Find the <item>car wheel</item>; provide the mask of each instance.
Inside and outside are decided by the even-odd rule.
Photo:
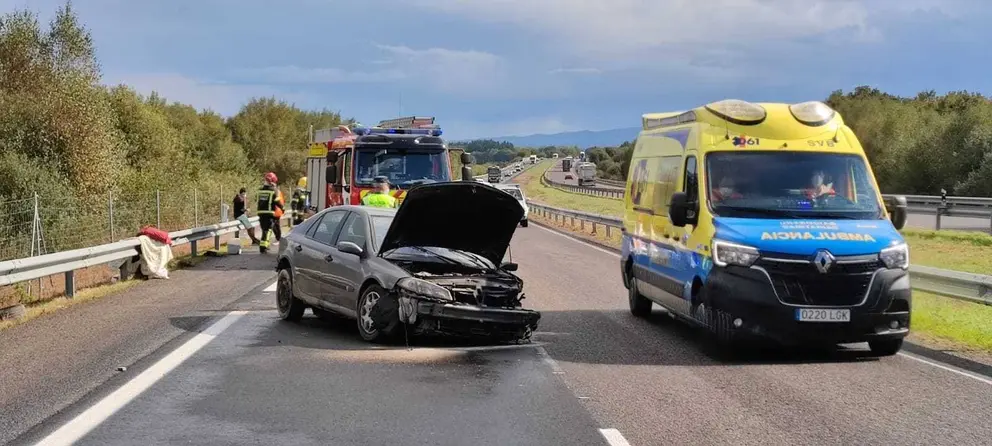
[[[903,345],[904,339],[894,339],[896,340],[872,341],[868,342],[870,350],[877,356],[892,356],[899,352]]]
[[[646,318],[651,314],[652,302],[638,292],[637,279],[631,276],[629,278],[630,286],[628,290],[628,296],[630,312],[637,317]]]
[[[276,293],[278,313],[281,319],[294,322],[301,319],[306,308],[305,304],[296,297],[293,292],[293,280],[291,272],[288,268],[284,268],[279,271],[277,282],[277,288]]]
[[[393,312],[385,311],[388,297],[386,291],[380,286],[374,284],[367,287],[362,293],[359,299],[357,312],[358,316],[357,323],[359,334],[365,341],[374,342],[383,342],[390,338],[399,323],[398,312],[389,314]]]
[[[523,227],[528,227],[528,220],[526,219],[524,220],[522,220],[520,224],[522,228]]]

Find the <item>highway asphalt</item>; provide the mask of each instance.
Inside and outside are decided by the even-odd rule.
[[[988,219],[980,218],[944,216],[941,220],[941,228],[951,230],[979,231],[990,232],[992,228]],[[936,216],[924,214],[908,214],[906,227],[921,229],[936,229]],[[562,172],[560,162],[557,162],[548,174],[551,180],[560,183],[574,186],[578,186],[574,172],[571,172],[573,178],[569,180],[565,178],[567,172]],[[602,189],[608,189],[621,190],[624,188],[620,188],[603,184],[597,184],[596,187]]]
[[[770,351],[734,356],[718,350],[695,331],[672,321],[659,310],[647,321],[629,315],[616,254],[534,225],[516,230],[511,255],[525,281],[526,305],[544,312],[534,344],[496,348],[414,339],[411,350],[402,345],[382,347],[361,343],[352,321],[321,321],[309,315],[299,324],[276,319],[270,260],[254,253],[208,261],[194,270],[176,272],[173,280],[144,283],[121,294],[84,304],[0,333],[0,364],[4,364],[4,380],[0,380],[0,442],[60,444],[79,438],[78,444],[341,444],[478,445],[691,444],[984,444],[992,437],[992,379],[909,354],[880,359],[868,358],[865,346],[852,346],[837,352]]]

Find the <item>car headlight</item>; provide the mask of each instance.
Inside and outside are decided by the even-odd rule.
[[[909,265],[909,249],[907,243],[901,243],[901,244],[883,249],[878,256],[888,268],[895,268],[908,269]]]
[[[738,266],[749,267],[759,258],[759,252],[756,248],[714,239],[712,245],[712,249],[713,263],[718,266],[736,265]]]
[[[445,288],[421,279],[410,277],[400,279],[395,286],[400,289],[401,293],[404,292],[420,297],[424,297],[437,300],[451,301],[453,298],[450,292]]]

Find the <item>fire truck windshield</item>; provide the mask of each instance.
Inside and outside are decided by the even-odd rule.
[[[425,183],[450,181],[450,170],[447,156],[443,150],[435,150],[431,151],[419,150],[356,149],[354,184],[358,186],[373,186],[373,179],[377,176],[386,176],[393,187],[404,188]]]

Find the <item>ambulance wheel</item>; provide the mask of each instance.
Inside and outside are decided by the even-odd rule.
[[[644,318],[650,316],[653,303],[645,297],[639,293],[637,282],[637,279],[630,275],[629,280],[628,301],[631,314],[637,317]]]

